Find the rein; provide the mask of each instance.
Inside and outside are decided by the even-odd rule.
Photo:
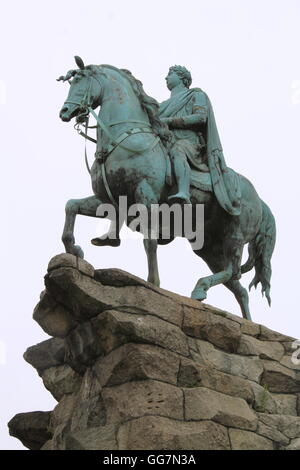
[[[74,127],[80,135],[85,138],[85,161],[88,172],[91,174],[91,170],[88,161],[86,145],[86,139],[96,144],[99,142],[88,135],[88,128],[101,128],[111,142],[105,154],[106,159],[114,149],[118,146],[124,150],[138,154],[151,150],[158,144],[160,140],[158,136],[156,136],[153,142],[145,147],[140,149],[133,149],[121,143],[130,136],[139,133],[149,133],[153,134],[153,130],[151,129],[150,124],[142,121],[133,120],[131,121],[120,121],[110,124],[110,127],[120,124],[132,122],[145,125],[145,127],[134,128],[124,132],[117,138],[113,137],[105,123],[101,119],[94,111],[92,108],[91,97],[91,93],[92,79],[94,78],[101,85],[99,81],[94,77],[91,76],[88,88],[81,102],[71,101],[66,101],[65,104],[73,104],[78,106],[84,111],[78,116],[85,116],[85,133],[79,127],[80,123],[78,121]],[[98,152],[96,152],[96,158],[100,160],[101,170],[103,180],[106,191],[112,203],[117,206],[117,204],[112,194],[107,181],[105,169],[105,162],[103,156],[103,154],[99,159]],[[88,126],[89,114],[90,112],[97,121],[97,126]]]

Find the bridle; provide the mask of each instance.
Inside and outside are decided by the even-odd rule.
[[[90,140],[98,145],[98,141],[88,135],[88,128],[100,128],[105,133],[109,140],[108,150],[105,153],[96,151],[95,156],[96,159],[100,160],[101,170],[103,180],[107,193],[113,204],[117,205],[117,204],[111,192],[107,181],[105,169],[105,161],[115,148],[118,147],[135,154],[140,154],[146,151],[150,151],[161,141],[157,135],[153,142],[145,147],[140,149],[134,149],[124,145],[122,142],[132,135],[139,133],[149,133],[153,135],[154,133],[149,123],[141,121],[122,121],[111,123],[107,126],[95,112],[92,107],[92,98],[91,94],[92,84],[92,80],[95,79],[102,90],[102,86],[100,82],[94,75],[90,75],[90,79],[89,84],[83,98],[80,102],[68,100],[64,104],[71,104],[79,106],[84,111],[76,117],[76,123],[74,126],[78,133],[85,138],[85,161],[88,172],[91,174],[91,170],[88,161],[86,146],[86,140]],[[127,123],[131,122],[143,124],[143,127],[134,128],[124,132],[116,138],[111,133],[108,128],[118,124]],[[97,126],[88,126],[89,118],[90,112],[97,122]],[[84,123],[85,125],[85,133],[80,129],[80,125]]]
[[[133,149],[127,146],[121,144],[119,140],[120,136],[116,139],[111,133],[106,125],[97,115],[94,111],[92,107],[91,96],[92,80],[95,79],[101,87],[101,84],[98,79],[94,76],[90,76],[90,80],[89,85],[85,94],[81,102],[68,100],[64,103],[69,104],[74,104],[80,107],[84,111],[77,118],[77,122],[74,127],[79,133],[93,142],[97,144],[97,140],[94,139],[83,133],[78,127],[81,123],[78,118],[85,117],[86,129],[91,128],[95,128],[100,127],[109,139],[110,143],[114,148],[110,148],[108,154],[112,152],[115,147],[118,146],[125,150],[136,153],[142,153],[153,148],[159,141],[159,137],[156,137],[154,143],[147,146],[141,149]],[[123,140],[131,135],[137,133],[137,129],[141,132],[153,133],[149,123],[141,121],[130,121],[121,121],[109,124],[109,127],[111,127],[118,124],[131,122],[143,124],[146,127],[140,128],[132,129],[124,133],[121,136],[125,135]],[[90,112],[97,121],[97,126],[88,126],[88,116]]]

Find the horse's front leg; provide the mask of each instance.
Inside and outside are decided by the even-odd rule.
[[[155,228],[151,227],[152,218],[151,215],[151,210],[152,204],[158,204],[158,198],[153,189],[147,181],[143,180],[136,188],[135,197],[136,202],[141,206],[138,212],[143,209],[146,211],[142,220],[140,230],[144,237],[144,247],[146,252],[148,263],[148,281],[159,287],[160,283],[158,267],[157,252],[157,247],[158,243]]]
[[[158,287],[160,286],[160,281],[158,268],[157,253],[157,240],[153,239],[148,239],[144,238],[144,245],[147,256],[148,262],[148,278],[147,280],[153,284]]]
[[[64,228],[62,238],[65,248],[66,252],[82,258],[84,257],[83,251],[79,245],[75,245],[74,228],[77,214],[79,214],[94,217],[98,217],[96,215],[98,206],[102,203],[96,196],[91,196],[86,198],[80,199],[72,199],[68,201],[66,205],[65,210],[66,215]]]

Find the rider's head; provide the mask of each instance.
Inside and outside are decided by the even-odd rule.
[[[181,81],[186,88],[189,88],[192,82],[192,80],[191,73],[183,66],[177,65],[175,65],[169,68],[169,74],[176,73],[181,80]]]

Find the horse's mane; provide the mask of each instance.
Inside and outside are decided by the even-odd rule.
[[[134,77],[130,71],[126,69],[119,69],[116,67],[109,65],[105,65],[101,67],[109,68],[120,73],[122,75],[129,81],[132,87],[134,92],[138,98],[140,103],[142,107],[146,112],[148,116],[151,126],[153,130],[161,139],[164,145],[168,148],[170,147],[173,138],[171,133],[167,125],[160,120],[159,115],[159,105],[156,100],[145,93],[142,82]]]

